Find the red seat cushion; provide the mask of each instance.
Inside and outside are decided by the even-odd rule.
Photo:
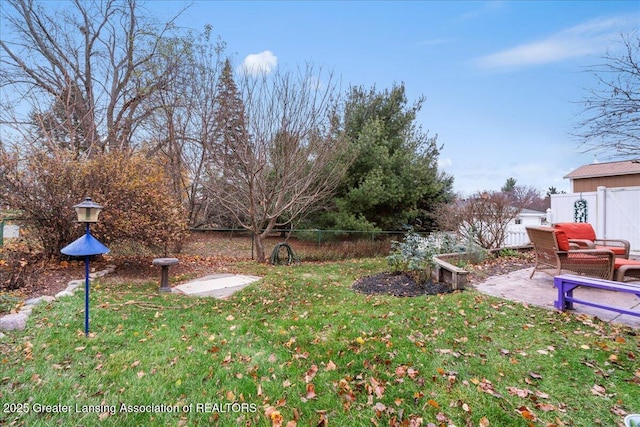
[[[566,234],[563,230],[557,229],[554,232],[558,245],[558,249],[561,251],[569,251],[570,247],[568,238]]]
[[[569,239],[577,239],[590,240],[592,241],[596,239],[596,234],[591,224],[587,223],[558,223],[553,226],[559,230],[563,230],[566,234]]]
[[[630,265],[637,266],[640,270],[640,261],[621,258],[615,258],[615,264],[614,268],[617,269],[624,265]]]
[[[626,255],[626,252],[625,247],[603,246],[596,245],[596,249],[604,250],[608,250],[612,251],[615,255]]]

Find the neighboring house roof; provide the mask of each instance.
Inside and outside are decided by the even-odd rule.
[[[635,174],[640,174],[640,159],[623,161],[602,163],[597,163],[581,166],[564,177],[565,178],[574,179],[589,178],[607,176],[613,176]]]
[[[533,216],[540,215],[546,215],[546,212],[539,211],[523,208],[520,213],[522,215],[529,215]]]

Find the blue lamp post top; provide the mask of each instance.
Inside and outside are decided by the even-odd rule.
[[[78,222],[86,223],[86,232],[83,236],[61,249],[61,253],[71,256],[86,256],[109,253],[109,249],[91,235],[89,229],[89,224],[94,223],[98,221],[98,216],[103,207],[93,202],[89,196],[84,201],[72,207],[76,210],[78,218]]]
[[[99,241],[93,237],[89,232],[68,245],[61,249],[62,254],[70,256],[88,256],[108,253],[110,250]]]

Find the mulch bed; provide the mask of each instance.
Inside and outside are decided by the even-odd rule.
[[[369,294],[385,294],[400,297],[409,297],[451,292],[452,290],[448,285],[440,283],[434,283],[430,281],[419,283],[410,276],[403,273],[385,272],[374,275],[362,277],[353,284],[352,288],[360,293]]]
[[[383,294],[401,297],[410,297],[452,292],[449,285],[429,281],[421,283],[416,282],[411,276],[402,273],[384,272],[375,275],[363,277],[355,281],[352,288],[358,292],[365,294]],[[491,258],[479,264],[466,266],[469,273],[467,278],[469,285],[482,282],[489,277],[501,275],[522,269],[533,267],[534,263],[533,254],[524,253],[520,256],[516,256]]]

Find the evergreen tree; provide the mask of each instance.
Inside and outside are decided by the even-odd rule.
[[[501,192],[505,193],[509,193],[513,192],[516,187],[517,180],[512,177],[511,177],[506,180],[505,184],[501,187]]]
[[[404,85],[394,85],[391,90],[377,92],[374,88],[367,90],[361,87],[351,87],[345,105],[342,127],[351,148],[358,154],[339,187],[334,207],[323,218],[325,226],[343,229],[372,230],[376,229],[397,230],[407,225],[416,225],[429,229],[433,223],[431,214],[437,204],[451,198],[452,178],[437,171],[437,161],[439,150],[435,137],[430,137],[415,124],[416,116],[425,98],[421,98],[412,105],[407,102]]]

